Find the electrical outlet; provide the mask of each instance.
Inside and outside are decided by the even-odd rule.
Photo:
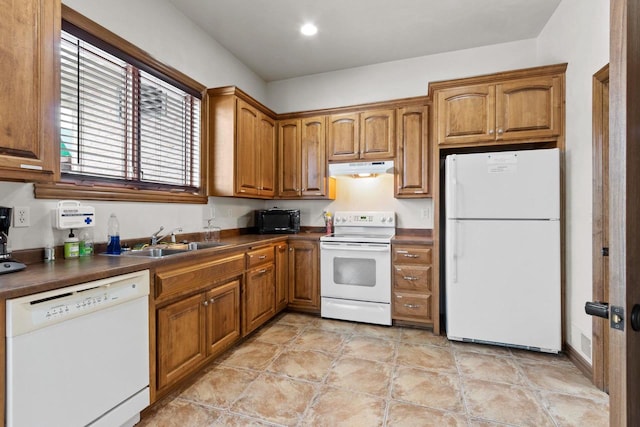
[[[30,227],[30,212],[29,207],[14,207],[14,216],[13,220],[14,224],[14,227],[18,228],[23,227]]]

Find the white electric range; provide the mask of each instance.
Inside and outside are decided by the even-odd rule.
[[[341,211],[334,214],[334,233],[321,237],[321,317],[386,325],[391,325],[391,240],[395,233],[395,213],[391,211]]]

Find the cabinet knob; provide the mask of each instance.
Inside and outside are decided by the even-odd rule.
[[[493,135],[494,133],[494,129],[489,129],[488,133],[490,134],[488,135]]]
[[[203,303],[204,306],[208,306],[209,302],[205,300]]]
[[[503,130],[502,128],[499,128],[497,132],[499,135],[502,135],[504,131]]]
[[[289,248],[289,251],[292,252],[293,252],[293,248]]]
[[[209,301],[212,305],[215,301],[215,298],[212,297],[212,299],[211,297]]]

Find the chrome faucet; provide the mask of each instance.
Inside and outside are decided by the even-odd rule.
[[[169,232],[161,236],[158,236],[160,232],[161,232],[165,229],[162,225],[159,230],[152,234],[151,239],[151,244],[152,246],[157,244],[161,242],[162,240],[168,236],[171,236],[171,241],[175,243],[175,233],[178,232],[182,232],[182,227],[177,227],[173,229]]]

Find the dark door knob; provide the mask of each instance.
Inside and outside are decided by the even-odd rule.
[[[609,307],[608,303],[604,302],[586,302],[585,306],[585,310],[586,314],[603,318],[608,319],[609,317]]]
[[[639,331],[640,329],[640,306],[639,304],[635,304],[632,309],[631,320],[631,325],[633,330],[635,331]]]

